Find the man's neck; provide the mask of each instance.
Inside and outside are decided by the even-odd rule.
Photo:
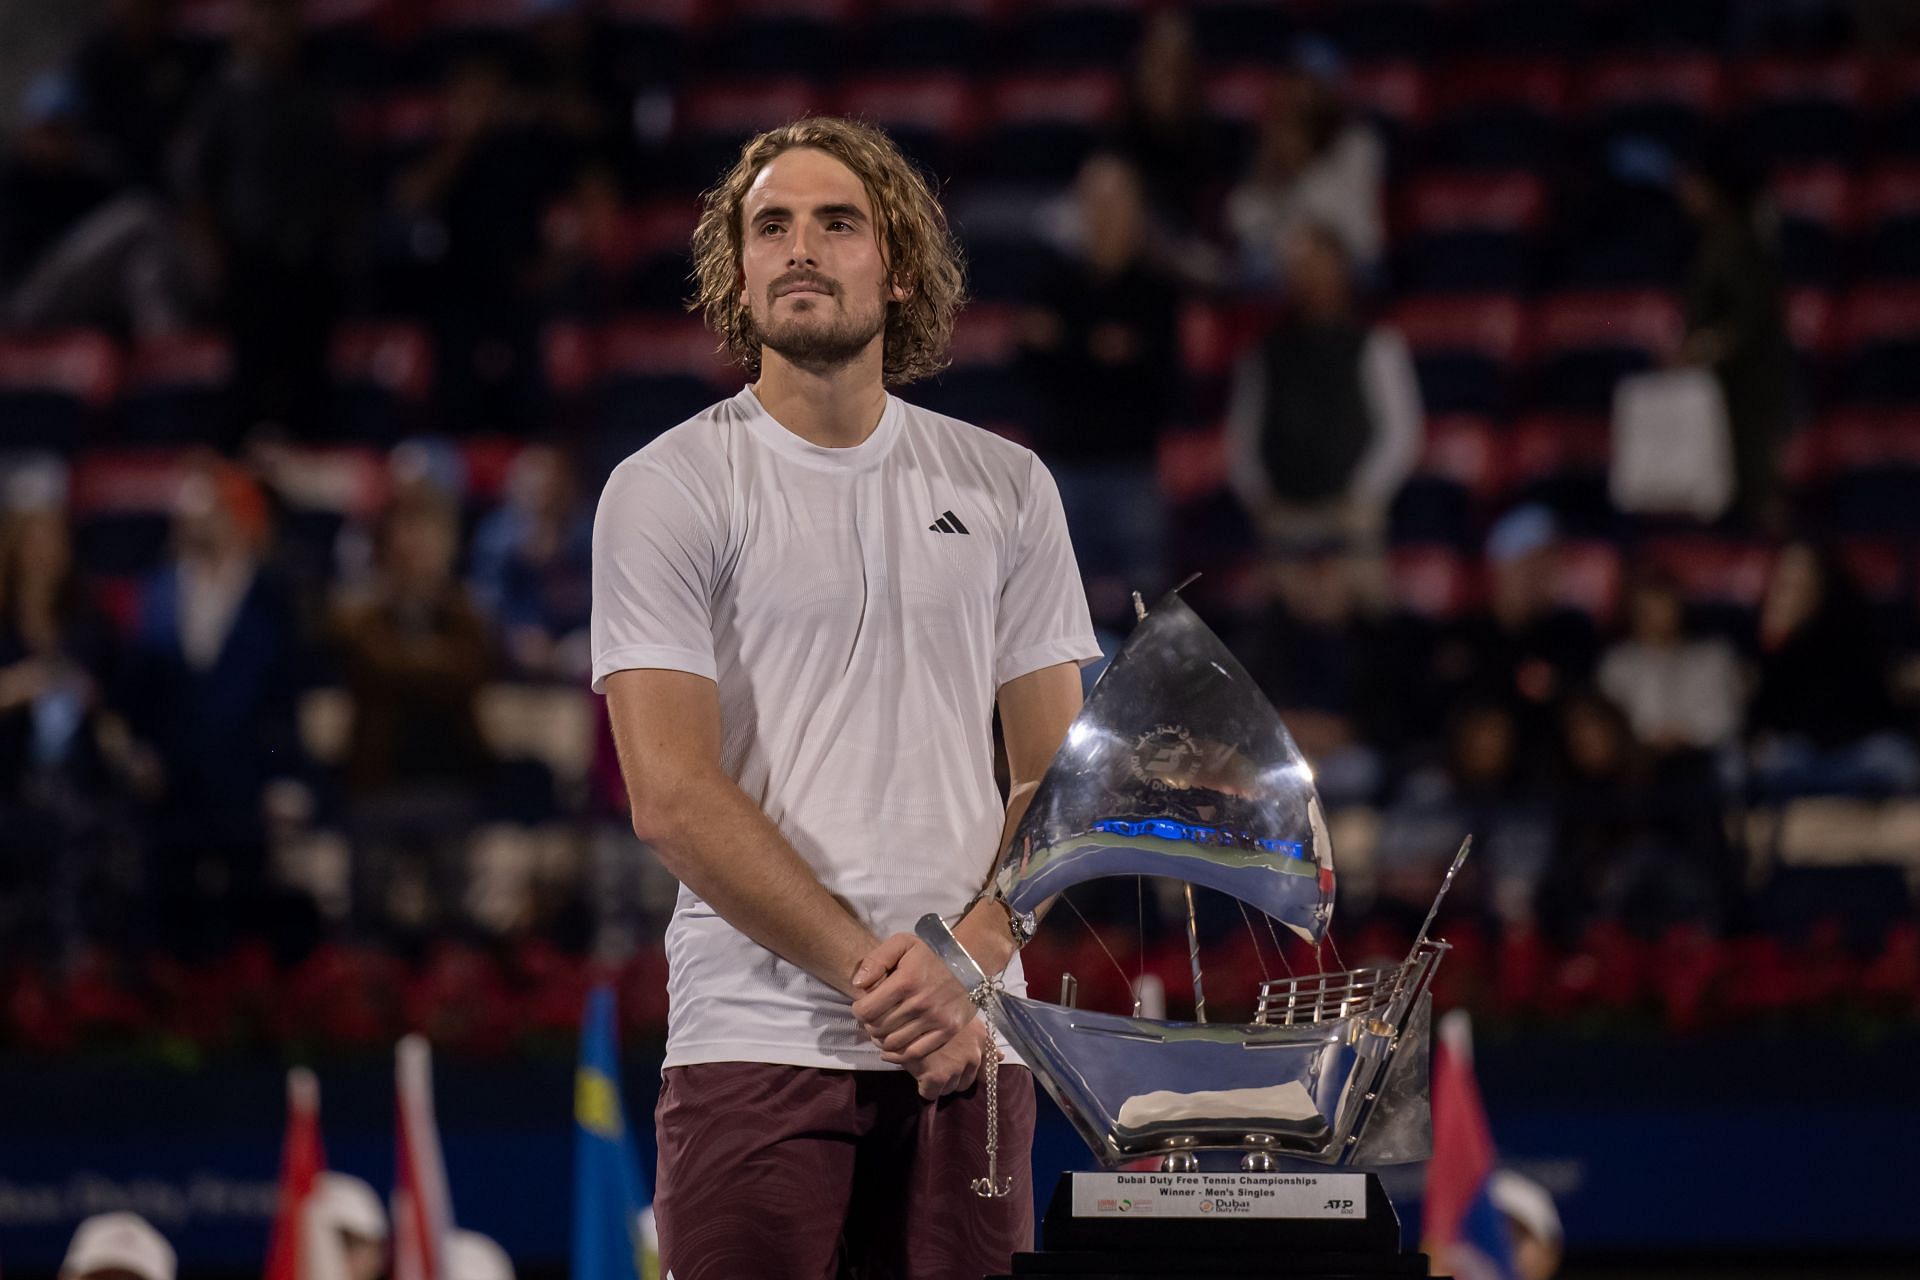
[[[810,443],[827,448],[849,448],[863,443],[877,427],[885,410],[887,395],[881,379],[881,345],[877,339],[868,351],[845,366],[817,371],[798,366],[763,347],[761,374],[751,388],[767,413],[781,426]]]

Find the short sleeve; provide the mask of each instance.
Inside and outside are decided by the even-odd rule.
[[[1087,664],[1100,656],[1059,493],[1053,478],[1036,456],[1029,455],[1028,476],[1014,530],[1008,569],[1000,595],[995,641],[995,683],[1000,686],[1038,669],[1070,661]]]
[[[648,668],[680,670],[714,679],[716,675],[711,612],[724,538],[724,514],[710,501],[704,501],[665,466],[642,456],[617,467],[604,488],[594,522],[592,545],[592,603],[590,629],[593,691],[604,693],[605,678],[622,669]]]

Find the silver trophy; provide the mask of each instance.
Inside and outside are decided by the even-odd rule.
[[[1189,1023],[1081,1009],[1008,994],[976,964],[938,914],[924,916],[915,930],[967,988],[1108,1169],[1158,1155],[1165,1172],[1192,1172],[1200,1150],[1239,1150],[1243,1171],[1271,1171],[1282,1156],[1329,1165],[1381,1165],[1423,1159],[1431,1152],[1428,1053],[1432,976],[1447,944],[1428,937],[1435,913],[1468,849],[1463,845],[1407,958],[1401,964],[1261,982],[1252,1023],[1208,1022],[1192,903],[1195,884],[1223,892],[1318,947],[1331,922],[1335,885],[1333,853],[1310,770],[1280,718],[1244,668],[1176,594],[1144,614],[1077,716],[985,893],[1008,909],[1017,940],[1029,938],[1040,905],[1074,885],[1105,877],[1153,875],[1184,883],[1196,1013]],[[975,1189],[985,1196],[1001,1191],[992,1171]]]

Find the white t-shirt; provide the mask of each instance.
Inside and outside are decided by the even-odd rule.
[[[592,687],[623,668],[669,668],[714,679],[721,704],[723,769],[768,815],[818,877],[877,937],[908,930],[929,910],[954,918],[985,882],[1005,812],[992,776],[991,713],[999,686],[1042,667],[1099,656],[1055,483],[1030,450],[890,396],[876,430],[857,447],[814,446],[772,420],[749,387],[663,435],[616,467],[602,494],[593,537]],[[853,1023],[845,996],[741,934],[683,885],[666,938],[670,1004],[666,1066],[715,1061],[753,1061],[833,1068],[885,1068],[878,1051]],[[1017,959],[1005,976],[1010,990],[1024,990]]]

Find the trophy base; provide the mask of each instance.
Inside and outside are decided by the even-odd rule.
[[[1253,1277],[1283,1277],[1295,1280],[1435,1280],[1425,1254],[1401,1252],[1398,1217],[1373,1174],[1254,1174],[1068,1173],[1059,1181],[1044,1219],[1045,1251],[1015,1255],[1011,1272],[991,1280],[1013,1280],[1017,1277],[1074,1277],[1078,1280],[1141,1280],[1146,1277],[1180,1277],[1186,1280],[1248,1280]]]

